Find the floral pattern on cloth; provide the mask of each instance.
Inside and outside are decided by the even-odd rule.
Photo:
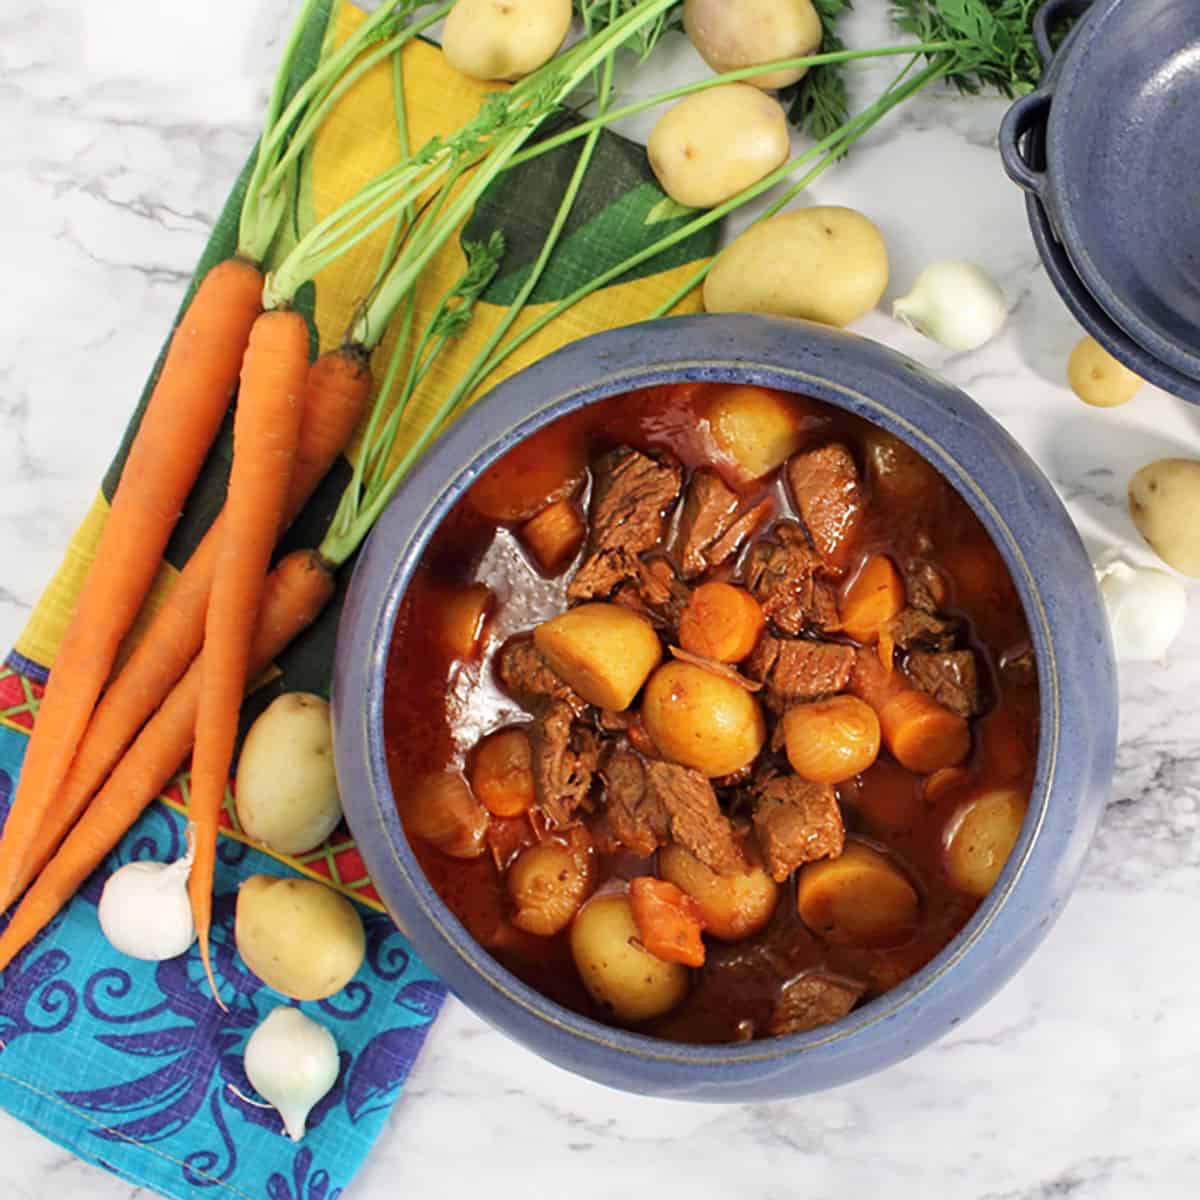
[[[232,942],[236,888],[250,873],[286,873],[278,863],[246,845],[226,838],[218,848],[213,931],[214,966],[227,1012],[211,997],[195,946],[187,955],[159,964],[130,960],[112,949],[100,933],[95,911],[104,882],[118,866],[137,859],[174,860],[184,851],[185,822],[177,812],[156,802],[62,913],[0,976],[0,1105],[55,1142],[129,1180],[170,1197],[228,1195],[255,1200],[336,1200],[373,1144],[446,994],[386,915],[361,909],[367,933],[367,959],[353,982],[329,1000],[298,1006],[330,1030],[340,1048],[341,1070],[336,1085],[311,1113],[306,1136],[298,1145],[285,1136],[275,1110],[262,1106],[241,1067],[245,1041],[258,1023],[277,1005],[294,1003],[272,991],[244,968]],[[0,814],[6,814],[26,739],[14,730],[0,728]]]

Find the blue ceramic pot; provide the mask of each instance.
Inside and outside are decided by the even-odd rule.
[[[1051,63],[1037,91],[1013,104],[1000,129],[1000,149],[1008,174],[1040,202],[1081,286],[1108,319],[1144,355],[1194,382],[1200,381],[1200,211],[1195,202],[1195,181],[1200,171],[1200,6],[1193,0],[1097,0]],[[1038,43],[1049,64],[1048,22],[1065,13],[1089,9],[1078,0],[1050,0],[1037,15]],[[1023,153],[1022,140],[1028,135],[1039,144]]]
[[[896,1063],[945,1033],[999,990],[1040,942],[1070,894],[1109,794],[1117,724],[1114,666],[1105,615],[1085,549],[1049,482],[1008,434],[965,394],[889,349],[850,334],[812,324],[742,315],[666,319],[598,334],[555,353],[498,386],[431,448],[380,519],[357,564],[341,620],[333,692],[337,767],[347,817],[381,897],[422,957],[475,1012],[541,1056],[602,1083],[644,1094],[720,1102],[779,1098],[831,1087]],[[960,935],[919,974],[838,1022],[810,1033],[735,1045],[695,1046],[657,1040],[598,1024],[548,1001],[505,970],[470,937],[428,884],[403,835],[386,764],[383,721],[384,675],[397,608],[424,548],[442,518],[476,478],[511,446],[552,419],[615,393],[674,380],[748,382],[808,394],[873,421],[909,443],[945,474],[985,525],[1007,562],[1029,619],[1042,695],[1041,740],[1035,785],[1024,830],[997,884]]]

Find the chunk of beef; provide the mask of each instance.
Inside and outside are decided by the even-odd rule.
[[[764,683],[766,704],[775,713],[781,713],[794,704],[841,692],[848,684],[856,660],[853,647],[829,642],[789,639],[777,639],[765,634],[743,666],[746,673]]]
[[[564,701],[552,701],[546,712],[529,727],[533,772],[538,804],[552,826],[561,827],[570,823],[578,809],[586,805],[599,758],[600,744],[594,732],[576,722],[572,707]]]
[[[620,712],[602,709],[597,711],[596,724],[602,734],[624,734],[631,746],[639,753],[647,757],[658,757],[658,752],[651,739],[640,714],[637,710],[631,709]]]
[[[677,549],[683,579],[692,579],[702,574],[709,566],[706,551],[728,531],[734,520],[739,504],[739,496],[726,485],[717,472],[701,467],[692,477],[680,519]]]
[[[671,838],[686,848],[699,860],[719,874],[735,873],[745,868],[745,861],[736,842],[731,823],[722,811],[709,781],[697,771],[675,764],[654,761],[646,765],[646,778],[648,791],[669,815]]]
[[[705,557],[710,568],[719,566],[735,556],[744,544],[769,522],[775,511],[775,502],[768,497],[738,517],[729,528],[706,552]]]
[[[975,654],[970,650],[940,652],[915,650],[908,653],[903,664],[903,671],[914,685],[960,716],[967,718],[979,715],[983,708]]]
[[[931,614],[935,614],[945,607],[949,599],[949,589],[943,574],[931,563],[922,559],[913,559],[907,565],[904,572],[908,604],[915,609]]]
[[[1031,646],[1026,644],[1008,649],[1002,654],[999,665],[1000,676],[1008,683],[1021,687],[1031,687],[1037,684],[1037,670],[1035,654]]]
[[[826,578],[822,561],[809,544],[800,526],[791,521],[780,521],[774,528],[772,538],[763,539],[752,546],[747,556],[744,572],[746,585],[759,601],[767,618],[779,629],[788,634],[797,635],[808,626],[820,631],[837,621],[836,594]]]
[[[519,638],[505,643],[496,657],[496,671],[502,687],[524,707],[535,712],[552,702],[564,702],[575,715],[582,714],[587,706],[585,701],[556,674],[530,638]]]
[[[682,485],[682,468],[674,457],[665,453],[655,458],[628,447],[620,447],[602,457],[595,466],[589,523],[590,535],[585,560],[568,587],[568,598],[573,601],[607,597],[622,581],[634,575],[639,555],[658,544],[666,528],[666,517],[678,499]]]
[[[844,847],[845,831],[834,788],[830,785],[811,783],[791,774],[772,777],[756,788],[757,800],[752,816],[753,825],[768,871],[777,882],[784,882],[795,868],[807,862],[839,855]]]
[[[837,979],[810,972],[784,985],[777,1001],[766,1032],[773,1036],[805,1032],[833,1022],[847,1015],[855,1006],[865,990],[862,986],[845,979]]]
[[[950,650],[954,645],[959,633],[959,623],[953,619],[939,616],[912,606],[905,608],[889,622],[888,629],[896,648],[907,650],[917,648],[931,650]]]
[[[614,601],[639,612],[661,629],[675,630],[690,596],[690,589],[679,578],[670,562],[662,558],[655,557],[648,560],[637,560],[629,578],[621,586],[613,597]]]
[[[793,500],[818,552],[830,567],[840,572],[848,566],[848,556],[865,507],[858,471],[850,451],[841,443],[831,443],[817,449],[798,453],[788,462],[786,473]]]
[[[602,769],[605,784],[608,823],[613,836],[625,847],[636,854],[649,855],[668,841],[670,822],[669,815],[657,792],[647,787],[645,769],[639,756],[627,750],[618,749],[609,755]]]

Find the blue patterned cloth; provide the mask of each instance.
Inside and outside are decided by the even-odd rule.
[[[96,908],[104,881],[113,869],[133,859],[174,860],[185,850],[184,819],[156,802],[63,913],[0,976],[0,1106],[50,1139],[131,1182],[170,1197],[231,1196],[254,1200],[336,1200],[369,1151],[444,999],[444,988],[418,959],[387,916],[365,912],[367,961],[349,986],[329,1001],[298,1006],[331,1031],[339,1047],[342,1067],[338,1082],[310,1117],[308,1133],[298,1145],[286,1137],[274,1109],[259,1107],[241,1064],[246,1039],[264,1015],[286,1001],[246,971],[232,944],[235,897],[239,881],[255,873],[284,874],[282,865],[239,842],[221,839],[216,873],[212,944],[215,970],[229,1011],[222,1011],[209,992],[195,947],[187,956],[159,964],[137,962],[115,952],[99,932]],[[0,726],[0,814],[6,815],[27,739],[22,734]]]

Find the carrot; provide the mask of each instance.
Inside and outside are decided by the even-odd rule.
[[[206,612],[223,521],[219,515],[189,558],[160,609],[126,663],[111,680],[97,706],[51,810],[46,813],[24,866],[0,897],[0,911],[6,911],[57,848],[98,787],[104,782],[135,735],[201,650]],[[298,442],[283,524],[290,524],[347,444],[364,410],[371,383],[364,356],[354,347],[343,347],[320,356],[308,371]]]
[[[200,659],[203,685],[197,717],[189,814],[196,827],[196,858],[188,884],[203,964],[215,997],[219,998],[211,967],[208,941],[218,825],[234,750],[240,704],[246,683],[255,617],[260,606],[271,555],[283,515],[297,443],[308,354],[308,330],[304,318],[294,311],[267,311],[256,321],[243,362],[239,398],[235,415],[233,459]]]
[[[925,693],[913,688],[905,688],[885,703],[878,715],[884,741],[893,756],[908,769],[924,775],[960,763],[969,754],[971,742],[969,727],[964,719],[946,708]]]
[[[250,330],[258,311],[263,278],[248,262],[233,258],[215,266],[205,277],[172,337],[166,358],[130,449],[94,559],[50,675],[0,845],[0,894],[11,894],[45,814],[63,780],[119,648],[150,587],[165,546],[226,411]]]
[[[198,659],[170,692],[53,857],[47,863],[15,911],[0,940],[0,970],[7,966],[61,909],[179,769],[192,746],[202,687],[201,665]],[[334,592],[333,578],[318,555],[311,551],[298,551],[281,560],[269,578],[249,660],[252,674],[264,669],[317,616]]]
[[[843,596],[840,608],[841,631],[859,643],[870,644],[878,641],[883,627],[903,609],[906,599],[904,583],[890,558],[881,554],[872,556],[865,564]]]
[[[701,936],[704,925],[700,907],[693,898],[673,883],[648,876],[638,876],[631,881],[629,896],[632,913],[642,944],[648,952],[665,961],[700,967],[705,962],[705,948]]]
[[[549,575],[555,575],[570,563],[582,544],[586,533],[586,527],[577,506],[569,499],[561,499],[549,505],[522,526],[518,536],[543,572]]]
[[[739,662],[751,653],[764,627],[765,619],[759,602],[745,589],[723,582],[711,582],[700,585],[690,596],[679,622],[679,636],[682,649],[724,663]]]

